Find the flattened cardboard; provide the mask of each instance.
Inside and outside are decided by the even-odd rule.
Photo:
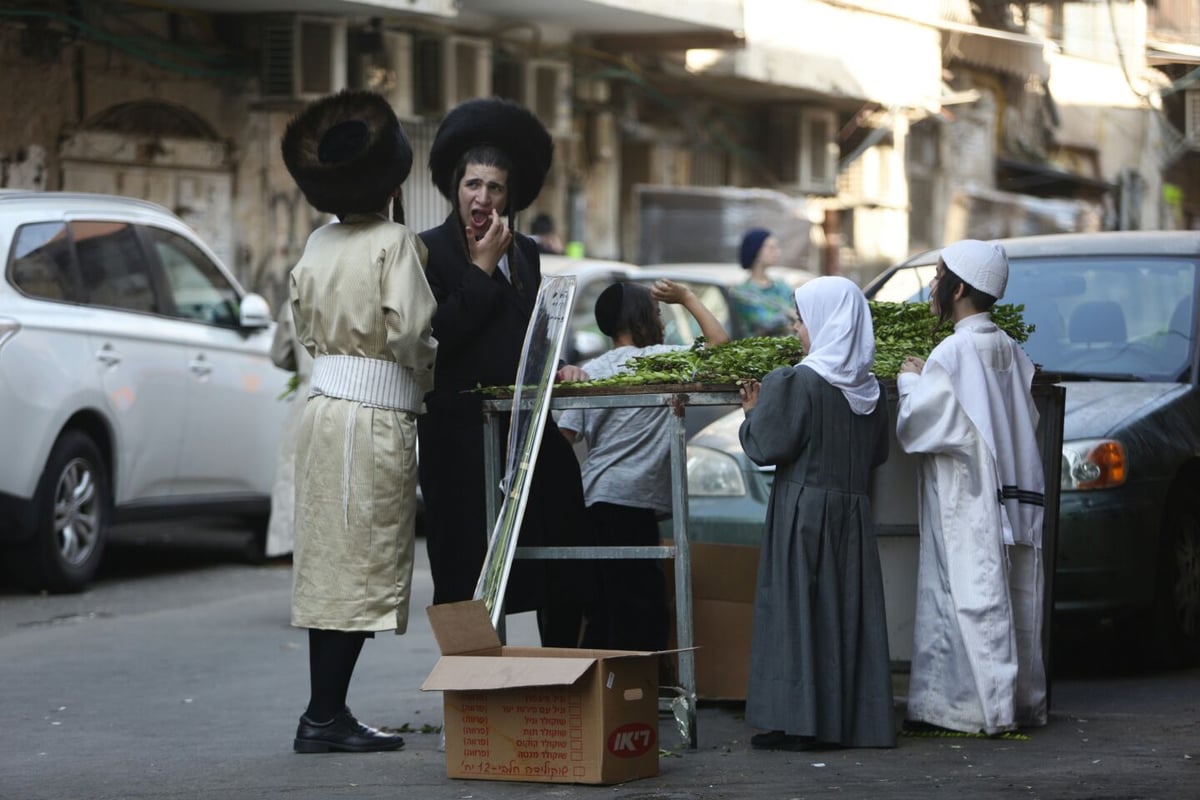
[[[694,632],[698,646],[695,658],[697,697],[711,700],[745,700],[748,686],[753,604],[704,599],[693,603]]]
[[[744,700],[747,692],[753,605],[760,548],[755,546],[694,542],[690,544],[693,612],[693,638],[696,649],[695,661],[697,698],[709,700]],[[665,563],[669,595],[674,598],[673,563],[669,561]]]
[[[489,617],[482,601],[471,601],[464,603],[452,603],[429,606],[427,612],[441,655],[456,655],[501,647],[499,636]],[[478,614],[481,607],[484,614]]]
[[[471,779],[612,784],[658,774],[657,682],[659,653],[500,646],[482,601],[431,606],[428,613],[443,654],[421,689],[444,692],[444,726],[448,777]]]

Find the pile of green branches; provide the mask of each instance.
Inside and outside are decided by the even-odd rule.
[[[803,356],[801,344],[796,337],[750,337],[710,347],[701,336],[688,350],[636,357],[626,363],[627,372],[603,379],[562,384],[564,388],[614,388],[634,386],[684,384],[722,385],[761,379],[773,369],[796,364]],[[952,324],[941,324],[925,304],[869,301],[876,342],[874,373],[882,379],[894,379],[904,358],[911,355],[926,358],[937,344],[953,332]],[[1020,344],[1026,341],[1034,327],[1025,324],[1022,317],[1023,305],[997,304],[990,313],[996,324]]]
[[[941,324],[925,304],[869,301],[872,316],[876,346],[874,372],[879,378],[894,379],[904,358],[911,355],[926,358],[937,344],[954,331],[951,323]],[[1022,317],[1024,305],[996,304],[991,311],[992,320],[1019,344],[1025,342],[1034,328],[1025,324]]]

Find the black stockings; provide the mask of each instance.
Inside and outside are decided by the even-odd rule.
[[[349,683],[367,634],[361,632],[309,629],[309,657],[311,696],[305,715],[312,722],[321,723],[329,721],[345,707]]]

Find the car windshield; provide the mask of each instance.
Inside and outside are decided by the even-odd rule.
[[[1196,301],[1196,262],[1181,257],[1121,256],[1097,257],[1012,258],[1010,262],[1010,277],[1003,303],[1024,304],[1024,321],[1036,327],[1024,346],[1030,357],[1046,371],[1072,376],[1122,380],[1172,381],[1184,379],[1192,365]],[[883,301],[927,302],[935,266],[929,264],[900,268],[872,293],[872,299]]]

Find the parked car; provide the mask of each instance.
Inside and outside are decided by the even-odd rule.
[[[254,547],[261,555],[285,404],[279,400],[290,376],[269,361],[273,324],[266,300],[245,290],[187,225],[161,206],[129,198],[71,193],[0,192],[0,246],[5,268],[0,287],[0,497],[0,539],[5,563],[16,580],[32,588],[74,592],[86,586],[98,569],[113,522],[206,513],[237,514],[252,520],[257,530]]]
[[[1169,663],[1200,658],[1200,376],[1197,372],[1197,287],[1200,276],[1200,232],[1126,232],[1052,235],[1001,240],[1009,254],[1011,271],[1005,303],[1025,304],[1025,320],[1037,326],[1024,348],[1046,373],[1057,375],[1066,389],[1057,554],[1053,586],[1055,617],[1061,621],[1107,618],[1126,628],[1133,644]],[[737,440],[740,410],[695,435],[689,445],[690,529],[697,540],[756,543],[760,536],[772,474],[748,462]],[[864,289],[869,298],[888,301],[927,302],[938,253],[932,250],[886,271]]]

